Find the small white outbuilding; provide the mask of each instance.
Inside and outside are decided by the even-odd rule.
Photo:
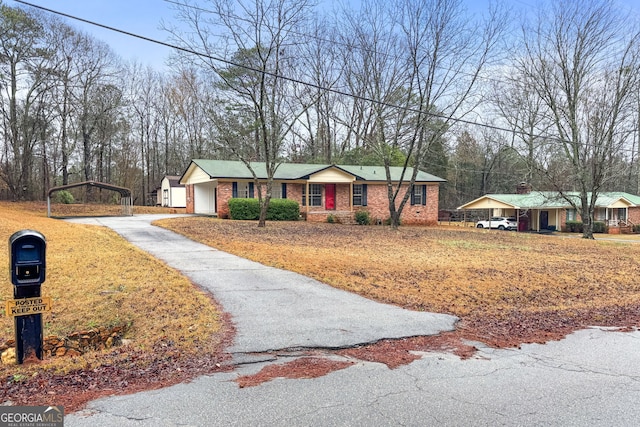
[[[184,208],[186,207],[186,189],[184,184],[180,184],[180,176],[165,176],[162,180],[158,195],[159,202],[163,207]]]

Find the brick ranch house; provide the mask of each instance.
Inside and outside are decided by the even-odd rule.
[[[522,184],[518,186],[517,194],[488,194],[467,203],[457,208],[462,210],[481,209],[488,209],[491,216],[511,216],[518,219],[518,231],[564,230],[567,221],[580,221],[581,219],[576,210],[567,201],[556,192],[530,191],[530,187]],[[600,192],[597,197],[594,217],[595,221],[604,222],[608,227],[609,233],[616,234],[630,232],[633,225],[640,224],[640,197],[626,192]],[[575,203],[579,204],[579,194],[575,192],[566,192],[565,196],[575,199]]]
[[[384,220],[389,218],[386,176],[384,166],[355,166],[282,163],[278,166],[273,182],[272,198],[292,199],[299,203],[302,217],[308,221],[326,222],[329,215],[333,215],[339,222],[351,222],[356,211],[367,210],[373,220]],[[221,218],[229,218],[228,200],[232,198],[255,198],[254,181],[251,173],[244,163],[236,161],[193,159],[180,179],[180,183],[186,185],[186,213],[216,215]],[[403,210],[401,220],[403,224],[436,225],[438,218],[439,184],[445,180],[419,170],[410,200]],[[256,162],[251,164],[259,180],[265,182],[267,177],[265,163]],[[394,184],[398,185],[402,167],[391,167],[391,177]],[[406,179],[411,176],[412,170],[408,169],[405,174]],[[407,184],[402,184],[403,188],[407,188]]]

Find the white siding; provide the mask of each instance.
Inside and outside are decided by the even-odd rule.
[[[182,187],[171,187],[169,179],[166,176],[162,181],[161,188],[159,191],[159,199],[162,206],[167,207],[183,208],[186,207],[186,188]]]
[[[329,168],[329,169],[319,172],[310,176],[309,182],[316,183],[349,183],[355,181],[355,177],[353,175],[347,174],[337,169],[333,168]]]
[[[207,182],[213,181],[208,174],[194,164],[192,164],[189,168],[182,181],[186,184],[195,184]]]

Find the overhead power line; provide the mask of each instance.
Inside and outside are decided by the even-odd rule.
[[[499,126],[476,122],[412,108],[389,103],[358,95],[341,90],[320,85],[281,75],[265,70],[261,70],[223,58],[200,52],[191,49],[155,39],[96,22],[73,15],[48,8],[21,0],[12,0],[18,3],[53,14],[98,27],[163,46],[186,53],[250,71],[302,85],[319,90],[391,108],[401,109],[410,112],[421,114],[449,122],[459,123],[512,134],[519,134],[552,142],[563,143],[560,139],[536,134],[526,134],[513,129],[509,129]],[[581,143],[585,146],[593,145],[595,144]],[[631,150],[624,150],[631,152]]]
[[[371,54],[380,55],[397,60],[402,59],[398,55],[386,52],[381,52],[377,50],[361,46],[357,44],[338,40],[321,37],[317,35],[298,31],[289,31],[289,33],[309,39],[315,40],[333,45],[340,46],[350,49],[362,51]],[[179,7],[193,10],[210,14],[219,14],[228,18],[234,18],[249,21],[242,18],[212,11],[212,10],[175,0],[163,0],[164,2],[175,5]],[[434,68],[448,72],[452,72],[469,77],[476,78],[476,76],[472,73],[445,67],[440,65],[434,65]],[[490,82],[501,83],[504,81],[487,76],[478,75],[477,78]],[[268,23],[261,23],[262,27],[273,30]]]
[[[346,92],[338,89],[327,87],[293,78],[276,74],[266,70],[261,70],[236,62],[204,53],[180,46],[148,37],[82,18],[73,15],[37,5],[21,0],[14,0],[15,2],[74,20],[82,22],[122,34],[167,47],[180,51],[250,71],[267,75],[268,76],[313,88],[319,90],[345,96],[383,106],[400,109],[411,112],[422,114],[443,120],[457,122],[475,126],[479,126],[489,129],[510,132],[514,131],[491,125],[478,123],[463,119],[455,118],[444,115],[376,100],[367,97]]]

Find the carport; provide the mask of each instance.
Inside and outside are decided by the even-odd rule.
[[[51,217],[51,195],[56,192],[83,186],[100,188],[105,190],[116,191],[121,195],[120,202],[122,209],[121,216],[129,216],[133,215],[133,207],[132,203],[131,190],[127,188],[116,186],[111,184],[93,181],[86,181],[82,182],[50,188],[47,195],[47,211],[48,217]]]
[[[543,207],[544,203],[540,203],[536,198],[537,194],[528,194],[524,195],[518,194],[488,194],[472,201],[457,208],[459,210],[477,210],[481,209],[489,211],[490,216],[504,216],[515,217],[518,224],[517,231],[527,231],[534,230],[538,232],[542,230],[559,229],[560,223],[560,210],[557,206]]]

